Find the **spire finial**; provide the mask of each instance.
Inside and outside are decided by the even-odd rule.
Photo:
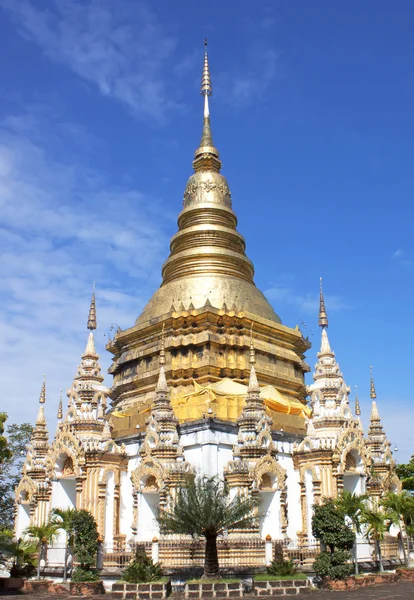
[[[207,45],[207,38],[205,38],[204,43],[204,64],[201,83],[200,93],[204,98],[204,117],[207,118],[209,117],[209,110],[208,97],[212,95],[212,90],[211,77],[209,67]]]
[[[371,399],[375,400],[377,396],[376,395],[375,382],[374,384],[373,371],[372,366],[370,366],[370,395]]]
[[[204,98],[204,121],[202,135],[200,145],[196,151],[193,163],[193,167],[195,171],[208,170],[213,170],[219,173],[221,166],[221,162],[219,158],[219,154],[213,143],[210,122],[209,102],[208,99],[212,94],[212,88],[207,49],[207,38],[204,41],[204,63],[202,75],[200,93]]]
[[[87,327],[90,331],[98,329],[97,328],[96,310],[95,291],[95,284],[94,282],[90,306],[88,318]]]
[[[320,297],[319,318],[319,326],[325,328],[323,327],[328,327],[328,318],[325,305],[323,292],[322,283],[322,276],[320,279]]]
[[[164,322],[162,329],[161,339],[159,357],[159,364],[161,365],[165,365],[166,360],[165,355],[165,341],[164,337],[165,333],[165,324]]]
[[[249,361],[251,365],[255,364],[256,360],[255,355],[255,350],[253,342],[253,322],[251,322],[250,333],[250,354]]]
[[[60,398],[57,415],[57,419],[60,420],[63,418],[63,403],[62,399],[63,389],[61,389],[60,392]]]
[[[362,415],[361,414],[361,412],[359,400],[357,390],[357,385],[355,385],[355,414],[358,416]]]
[[[46,400],[46,374],[44,374],[44,379],[41,390],[39,401],[40,404],[44,404]]]

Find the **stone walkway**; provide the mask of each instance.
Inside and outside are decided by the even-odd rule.
[[[350,591],[330,591],[318,590],[304,595],[294,597],[310,600],[414,600],[414,586],[413,582],[399,582],[401,583],[379,585]],[[21,600],[86,600],[86,597],[63,595],[58,596],[34,594],[15,594],[0,592],[0,597],[11,598],[21,598]],[[88,600],[111,600],[112,593],[93,597],[88,597]],[[246,595],[245,600],[257,600],[257,598],[252,596],[248,597]],[[177,595],[175,593],[175,600],[179,600]],[[277,596],[278,600],[280,600],[281,596]]]

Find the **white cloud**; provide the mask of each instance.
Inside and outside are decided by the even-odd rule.
[[[319,308],[319,293],[298,294],[292,289],[293,288],[275,285],[264,292],[266,297],[270,300],[278,303],[279,304],[285,304],[294,306],[306,313],[316,315]],[[324,294],[325,303],[329,311],[334,312],[350,308],[340,296]]]
[[[404,266],[408,266],[412,265],[412,260],[411,260],[406,257],[406,253],[401,249],[402,248],[398,249],[393,253],[391,258],[399,264]]]
[[[31,0],[0,0],[0,6],[8,10],[12,16],[18,30],[23,37],[39,45],[49,59],[65,65],[84,80],[96,85],[103,95],[117,99],[125,105],[137,116],[162,120],[168,111],[178,106],[168,91],[165,74],[168,68],[172,67],[177,39],[168,34],[154,11],[146,3],[129,0],[114,2],[107,0],[72,0],[68,2],[53,0],[49,3],[36,3]]]
[[[50,133],[39,120],[24,130],[34,135],[22,134],[23,128],[0,127],[0,291],[1,302],[0,321],[0,353],[2,357],[2,410],[6,410],[13,421],[34,420],[43,373],[48,374],[48,414],[55,415],[60,388],[69,388],[87,338],[86,323],[92,281],[96,281],[97,289],[98,321],[97,342],[105,372],[111,357],[103,350],[107,339],[104,335],[114,322],[121,327],[131,326],[160,280],[160,265],[167,252],[168,236],[166,230],[172,226],[169,213],[156,198],[148,198],[139,191],[126,187],[111,187],[100,174],[76,162],[62,163],[38,142],[37,132],[44,130],[44,140]]]

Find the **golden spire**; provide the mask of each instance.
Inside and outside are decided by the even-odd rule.
[[[62,395],[63,391],[61,388],[60,393],[60,398],[57,415],[57,419],[60,420],[63,418],[63,408]]]
[[[372,406],[370,420],[371,422],[376,421],[380,421],[380,417],[377,405],[375,400],[372,401]]]
[[[40,404],[44,404],[46,400],[46,373],[44,376],[44,380],[42,384],[41,393],[40,392],[39,402]]]
[[[44,406],[46,399],[46,375],[44,375],[44,380],[42,386],[40,395],[39,400],[39,404],[40,404],[38,413],[37,418],[35,424],[37,426],[45,426],[46,422],[44,410]]]
[[[212,94],[212,89],[210,72],[208,59],[207,44],[207,39],[205,39],[204,46],[205,46],[204,59],[204,63],[201,84],[200,93],[204,98],[204,118],[202,134],[199,148],[196,150],[193,163],[193,167],[196,172],[206,170],[211,170],[219,172],[221,168],[221,162],[219,158],[219,154],[213,143],[210,120],[209,102],[208,99]]]
[[[164,366],[166,361],[165,352],[165,341],[164,337],[165,333],[165,324],[164,322],[162,329],[161,339],[159,357],[159,364],[163,366],[163,364]]]
[[[358,416],[362,415],[361,414],[361,412],[359,400],[357,392],[357,387],[355,384],[355,414]]]
[[[371,399],[375,400],[377,396],[376,395],[375,385],[374,381],[373,376],[372,366],[370,366],[370,395]]]
[[[95,291],[95,284],[93,284],[93,289],[90,306],[88,318],[87,327],[90,331],[98,329],[97,328],[96,310]]]
[[[250,354],[249,361],[251,365],[255,364],[256,360],[255,355],[255,350],[253,342],[253,322],[251,322],[250,335]]]
[[[322,278],[320,278],[320,298],[319,319],[319,326],[322,327],[328,327],[328,318],[325,305],[322,286]]]

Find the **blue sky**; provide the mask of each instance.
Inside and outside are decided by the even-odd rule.
[[[389,438],[400,447],[398,461],[414,453],[411,339],[414,260],[413,234],[414,40],[414,7],[411,1],[281,2],[274,0],[147,1],[112,0],[0,0],[0,82],[0,255],[2,406],[13,421],[34,420],[43,373],[48,375],[48,411],[53,428],[60,388],[68,389],[86,341],[86,319],[92,281],[96,281],[99,325],[97,340],[105,370],[110,364],[103,347],[111,324],[129,327],[160,282],[160,267],[166,256],[201,130],[202,101],[199,95],[204,35],[208,36],[214,94],[211,104],[213,133],[231,189],[240,232],[246,237],[248,254],[256,266],[256,284],[265,292],[286,325],[304,322],[313,345],[307,360],[313,369],[320,337],[317,324],[318,278],[323,277],[330,322],[329,337],[349,386],[358,385],[365,422],[369,413],[369,364],[374,366],[379,408]]]

